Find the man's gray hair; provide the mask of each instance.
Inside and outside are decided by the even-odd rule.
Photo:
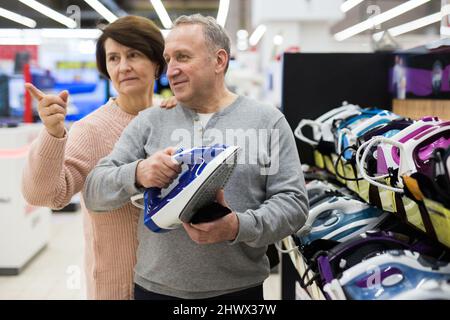
[[[225,74],[228,68],[231,56],[231,52],[230,48],[231,44],[231,40],[226,31],[222,26],[218,24],[215,18],[208,16],[206,17],[200,14],[194,14],[189,16],[183,15],[176,19],[173,24],[173,28],[177,27],[184,24],[195,24],[203,26],[204,35],[208,46],[212,53],[216,51],[216,50],[223,49],[227,52],[228,56],[228,60],[227,65],[225,69]]]

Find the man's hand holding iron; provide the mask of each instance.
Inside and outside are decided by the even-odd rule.
[[[147,188],[153,187],[168,188],[181,171],[181,165],[171,158],[176,149],[172,147],[169,147],[165,149],[157,152],[148,158],[139,162],[136,171],[136,183],[140,186]]]
[[[239,229],[239,221],[235,212],[231,212],[223,217],[211,222],[195,224],[189,223],[183,223],[183,226],[191,239],[198,244],[211,244],[234,240],[237,236]],[[227,208],[228,206],[224,198],[224,192],[222,188],[216,195],[216,201],[221,205]]]

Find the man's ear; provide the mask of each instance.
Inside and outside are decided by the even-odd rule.
[[[217,62],[216,69],[216,73],[225,72],[226,67],[228,63],[229,57],[228,53],[223,49],[221,49],[217,51],[216,56],[216,64]]]

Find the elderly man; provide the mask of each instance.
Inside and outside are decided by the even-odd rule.
[[[88,177],[84,193],[87,207],[95,211],[113,210],[126,204],[132,196],[150,187],[164,188],[170,185],[180,172],[180,166],[170,158],[176,146],[189,147],[222,143],[230,144],[230,135],[243,151],[239,154],[238,163],[223,192],[218,192],[217,201],[233,211],[229,214],[212,222],[193,224],[184,223],[182,227],[166,233],[153,233],[145,227],[142,216],[139,223],[139,243],[135,273],[135,299],[202,299],[207,298],[230,299],[263,299],[262,283],[269,275],[269,262],[266,254],[267,246],[295,232],[304,224],[308,211],[308,206],[301,166],[293,135],[283,114],[275,108],[232,93],[226,87],[224,79],[229,63],[230,41],[224,30],[213,18],[194,15],[180,17],[167,37],[164,55],[168,66],[167,73],[171,88],[180,105],[171,110],[154,108],[141,112],[124,131],[112,153],[101,161]]]

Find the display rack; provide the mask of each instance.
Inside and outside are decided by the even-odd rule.
[[[390,110],[399,115],[417,119],[426,116],[437,116],[443,119],[450,119],[450,100],[427,100],[422,97],[393,100],[392,84],[390,79],[396,53],[354,54],[285,54],[283,70],[283,99],[282,108],[293,132],[302,119],[315,119],[331,109],[339,106],[345,101],[365,107],[374,107],[386,110]],[[402,222],[425,235],[440,248],[450,248],[450,209],[429,199],[416,199],[371,185],[366,181],[348,181],[336,176],[336,180],[366,202],[394,215]],[[297,139],[297,146],[302,163],[325,169],[335,176],[337,172],[345,178],[360,178],[359,173],[353,165],[340,163],[335,166],[338,155],[322,152]],[[299,250],[294,250],[287,256],[300,277],[304,273],[306,264]],[[324,297],[319,287],[315,285],[306,290],[312,299]],[[286,248],[294,248],[293,239],[287,238],[282,241]],[[417,63],[423,56],[413,56],[411,63]],[[430,95],[430,99],[439,97]]]

